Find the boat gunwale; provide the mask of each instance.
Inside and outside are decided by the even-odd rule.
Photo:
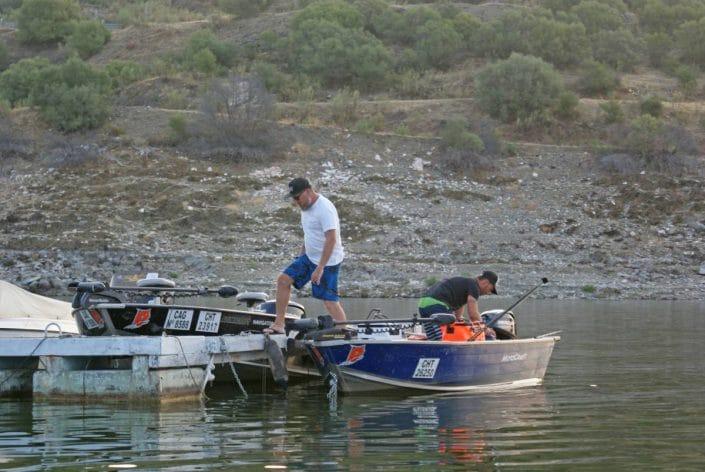
[[[480,341],[466,342],[450,341],[416,340],[403,338],[393,339],[388,338],[384,339],[375,339],[371,338],[357,339],[338,339],[321,341],[309,340],[305,341],[306,343],[316,347],[332,347],[345,344],[398,344],[402,345],[417,344],[427,346],[475,346],[498,345],[537,344],[555,344],[562,338],[559,336],[550,336],[548,337],[539,337],[504,340]]]

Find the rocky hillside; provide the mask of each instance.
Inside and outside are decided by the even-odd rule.
[[[344,40],[359,41],[361,51],[377,50],[387,60],[385,76],[363,81],[355,67],[337,79],[328,66],[300,69],[293,57],[306,58],[291,30],[307,1],[275,0],[253,16],[224,14],[223,5],[243,2],[153,2],[138,11],[132,2],[81,2],[81,19],[97,18],[111,28],[110,40],[74,67],[103,72],[113,67],[105,112],[91,129],[47,124],[63,111],[57,100],[41,104],[26,89],[9,108],[0,102],[0,278],[49,294],[65,295],[67,282],[76,279],[108,280],[115,273],[158,272],[183,284],[213,285],[228,282],[243,288],[273,290],[276,275],[298,251],[302,240],[298,210],[284,197],[288,180],[303,174],[338,206],[347,256],[340,282],[344,296],[416,296],[437,280],[454,274],[475,275],[488,268],[499,273],[501,294],[517,296],[545,276],[552,281],[539,296],[561,297],[705,299],[705,184],[703,83],[699,70],[676,67],[689,64],[688,48],[670,50],[686,63],[663,64],[631,45],[632,30],[645,37],[662,24],[644,10],[641,27],[622,2],[613,2],[620,34],[598,28],[583,46],[619,37],[627,47],[585,49],[585,55],[605,64],[572,62],[542,34],[527,52],[544,57],[566,88],[563,105],[544,109],[551,119],[531,126],[517,118],[490,122],[476,95],[478,71],[504,57],[497,51],[481,49],[477,38],[512,39],[502,35],[505,12],[527,12],[526,34],[537,24],[566,31],[563,21],[588,22],[592,10],[608,7],[587,1],[583,19],[568,1],[538,2],[556,9],[554,20],[531,1],[402,5],[377,2],[337,2],[336,9],[382,6],[387,20],[429,24],[407,38],[370,14],[357,29],[335,28]],[[245,151],[228,143],[228,129],[245,141],[248,119],[228,123],[212,119],[211,128],[230,125],[216,140],[194,126],[204,115],[204,96],[234,76],[254,81],[235,83],[224,103],[246,94],[253,82],[267,85],[273,102],[261,140]],[[8,69],[24,58],[40,57],[61,65],[72,55],[71,40],[31,44],[18,40],[16,24],[5,21],[10,7],[0,5],[0,54]],[[440,64],[424,38],[435,30],[442,38],[455,38],[456,54]],[[461,117],[463,145],[482,139],[483,151],[469,151],[443,137],[446,126]],[[683,13],[705,16],[705,7]],[[319,51],[322,65],[333,59]],[[669,157],[680,167],[671,173]]]
[[[500,273],[502,294],[517,295],[545,275],[553,282],[542,293],[547,296],[566,297],[702,299],[705,295],[705,277],[698,274],[705,259],[705,188],[702,177],[677,178],[645,173],[627,180],[596,172],[591,156],[580,149],[538,145],[521,145],[516,156],[503,158],[494,170],[479,176],[477,181],[447,173],[438,140],[352,133],[344,129],[289,126],[281,126],[277,135],[291,145],[282,159],[245,165],[222,160],[190,157],[170,148],[150,147],[138,139],[138,130],[128,144],[123,137],[95,139],[72,148],[77,153],[87,146],[92,156],[79,163],[39,167],[31,161],[19,160],[4,169],[0,191],[0,278],[50,293],[63,293],[67,281],[76,278],[108,280],[112,274],[157,271],[182,283],[213,285],[226,281],[247,288],[272,289],[277,272],[289,262],[302,243],[297,211],[285,197],[286,184],[291,177],[303,174],[338,205],[347,255],[340,287],[345,296],[418,296],[429,283],[451,274],[476,274],[486,267]],[[143,122],[158,123],[157,111],[131,109],[114,119],[120,126]]]

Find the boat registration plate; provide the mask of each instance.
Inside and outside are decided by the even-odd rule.
[[[204,311],[200,311],[196,328],[196,331],[202,332],[217,333],[219,328],[221,316],[221,312],[211,311]]]
[[[164,327],[166,329],[188,331],[190,327],[194,312],[193,310],[179,309],[171,308],[173,309],[169,309]]]
[[[414,378],[430,379],[434,378],[440,359],[438,358],[419,358],[413,377]]]

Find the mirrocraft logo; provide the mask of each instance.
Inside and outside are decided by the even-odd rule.
[[[365,352],[365,345],[350,345],[350,350],[345,361],[340,364],[342,366],[351,365],[363,359]]]
[[[138,309],[135,315],[131,324],[127,325],[124,329],[136,329],[145,325],[149,323],[151,318],[151,309]]]

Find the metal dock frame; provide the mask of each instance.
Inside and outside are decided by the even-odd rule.
[[[35,396],[53,398],[62,397],[68,399],[82,397],[173,399],[201,395],[207,381],[212,379],[212,371],[215,365],[244,361],[267,360],[268,356],[265,350],[265,334],[206,336],[140,336],[0,338],[0,396],[32,392]],[[286,348],[286,336],[273,335],[268,338],[282,348]]]

